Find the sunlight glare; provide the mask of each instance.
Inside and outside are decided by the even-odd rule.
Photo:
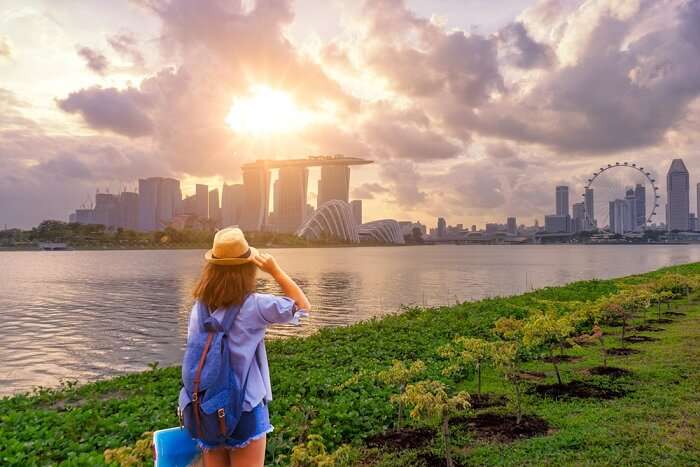
[[[243,97],[235,98],[225,122],[234,132],[258,136],[279,133],[291,133],[303,129],[310,120],[310,114],[299,109],[290,95],[286,92],[263,85],[256,85],[251,87],[248,95]]]

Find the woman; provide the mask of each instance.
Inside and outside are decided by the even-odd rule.
[[[206,264],[193,294],[196,301],[190,316],[188,337],[199,330],[198,306],[206,306],[210,315],[221,322],[227,310],[241,306],[228,335],[228,343],[231,365],[239,381],[248,378],[242,415],[231,437],[226,439],[225,447],[204,450],[202,459],[205,466],[264,466],[266,434],[274,429],[269,423],[268,404],[272,398],[269,373],[264,341],[266,328],[273,323],[289,323],[298,324],[298,320],[310,307],[310,303],[301,289],[279,266],[271,255],[262,253],[249,246],[241,230],[237,228],[227,228],[216,232],[212,249],[205,254]],[[256,273],[258,268],[272,276],[282,289],[284,296],[256,293]]]

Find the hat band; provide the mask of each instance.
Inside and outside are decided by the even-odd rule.
[[[213,254],[213,251],[211,257],[214,259],[245,259],[251,256],[251,250],[249,247],[248,250],[243,254],[237,257],[231,258],[224,258],[218,257]]]

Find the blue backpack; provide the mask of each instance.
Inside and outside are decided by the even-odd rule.
[[[232,434],[240,418],[250,371],[250,366],[242,387],[231,367],[227,334],[240,310],[240,306],[232,307],[227,310],[222,323],[210,315],[207,306],[198,301],[197,310],[200,326],[199,332],[193,333],[189,336],[182,364],[182,377],[183,387],[179,394],[178,413],[181,426],[186,427],[193,438],[197,438],[209,447],[215,447],[223,444],[224,440]]]

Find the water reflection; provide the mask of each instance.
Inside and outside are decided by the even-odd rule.
[[[54,385],[62,378],[88,380],[111,374],[142,369],[152,362],[169,365],[180,360],[191,303],[191,292],[202,266],[202,251],[0,252],[0,306],[3,311],[3,333],[0,337],[0,358],[6,370],[0,373],[0,395],[40,385]],[[270,330],[271,337],[310,334],[320,327],[342,325],[397,311],[401,304],[435,305],[519,293],[531,288],[559,284],[585,278],[618,276],[650,270],[667,265],[700,260],[700,247],[696,246],[551,246],[455,246],[394,248],[282,249],[272,252],[307,293],[316,310],[302,327],[277,326]],[[262,275],[258,283],[261,291],[280,293],[279,287],[268,276]]]

